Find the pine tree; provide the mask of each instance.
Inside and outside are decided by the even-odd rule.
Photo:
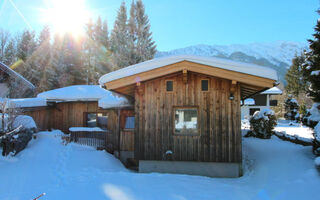
[[[308,85],[307,90],[308,95],[316,102],[320,102],[320,20],[318,20],[315,28],[315,32],[313,35],[314,39],[312,39],[308,40],[310,45],[309,46],[310,51],[306,53],[306,62],[303,67],[303,76]],[[318,10],[319,15],[320,14],[320,10]]]
[[[11,38],[8,44],[5,49],[4,56],[4,61],[3,59],[4,63],[8,66],[10,66],[15,62],[16,56],[16,49],[15,40],[12,38]]]
[[[145,9],[142,0],[138,0],[136,3],[136,21],[137,25],[136,29],[137,33],[137,45],[136,45],[138,57],[138,62],[142,62],[153,58],[156,52],[156,47],[155,43],[152,38],[152,34],[150,30],[150,25],[148,17],[145,13]]]
[[[125,67],[130,65],[129,60],[130,51],[128,47],[129,47],[128,40],[129,42],[129,33],[127,25],[127,11],[126,6],[124,1],[123,1],[118,11],[117,15],[112,32],[111,31],[110,44],[110,48],[112,56],[112,64],[114,69],[117,69]]]
[[[86,73],[86,80],[87,84],[97,84],[97,80],[104,74],[110,71],[111,65],[109,61],[109,52],[108,47],[109,43],[108,28],[106,20],[102,24],[100,16],[94,24],[91,19],[86,25],[86,29],[87,35],[84,42],[83,49],[83,56],[84,66]]]
[[[49,80],[54,76],[51,69],[48,68],[50,68],[51,56],[51,46],[50,42],[51,38],[50,30],[48,26],[45,26],[40,33],[39,37],[38,38],[38,48],[36,52],[37,60],[37,65],[39,66],[38,70],[40,70],[40,75],[38,85],[38,92],[42,92],[53,88],[53,86]]]
[[[130,11],[130,15],[128,25],[129,36],[128,45],[129,52],[130,54],[128,58],[129,58],[129,65],[133,65],[134,64],[139,63],[139,58],[137,50],[137,26],[136,9],[136,5],[134,0],[132,0]]]
[[[303,52],[300,56],[297,55],[293,58],[291,67],[290,68],[287,72],[285,76],[285,80],[287,81],[287,84],[285,88],[288,94],[292,94],[293,96],[297,98],[299,95],[299,94],[304,92],[306,87],[306,84],[304,78],[303,80],[303,76],[302,67],[305,61],[305,57]]]
[[[26,61],[28,57],[32,55],[36,48],[35,33],[32,31],[25,30],[22,34],[19,42],[18,43],[17,52],[17,56],[18,58],[24,60],[22,61]]]

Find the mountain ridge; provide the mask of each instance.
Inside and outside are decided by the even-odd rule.
[[[280,81],[286,84],[284,77],[287,70],[290,66],[291,62],[295,55],[299,54],[304,50],[308,48],[307,44],[302,42],[280,41],[274,41],[276,42],[262,43],[239,44],[225,45],[208,45],[204,44],[194,45],[183,48],[176,49],[168,51],[161,51],[157,52],[156,57],[160,57],[174,55],[192,55],[223,58],[238,61],[260,65],[269,67],[274,69],[277,71],[280,78]]]

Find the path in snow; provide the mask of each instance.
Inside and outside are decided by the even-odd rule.
[[[164,199],[185,200],[190,199],[224,199],[303,199],[312,199],[318,195],[318,188],[320,181],[318,173],[314,168],[313,157],[310,147],[305,147],[280,140],[274,136],[269,140],[264,140],[253,138],[245,138],[243,142],[245,173],[244,177],[231,179],[223,178],[212,178],[195,176],[151,173],[153,174],[138,174],[125,169],[119,161],[108,153],[75,144],[64,146],[61,142],[59,130],[54,132],[40,132],[36,140],[32,140],[26,149],[13,158],[0,158],[0,199],[30,199],[44,192],[48,194],[40,199],[109,199],[113,200]]]

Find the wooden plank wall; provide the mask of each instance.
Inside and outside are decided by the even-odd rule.
[[[173,150],[173,160],[186,161],[234,162],[241,162],[242,158],[241,145],[240,104],[240,88],[239,84],[236,85],[235,98],[233,101],[229,100],[231,80],[223,79],[190,72],[188,72],[187,79],[187,84],[183,83],[183,78],[182,73],[172,75],[153,80],[142,82],[141,85],[136,87],[135,94],[135,158],[139,160],[164,160],[166,150]],[[199,135],[195,136],[180,136],[174,135],[173,131],[174,127],[173,111],[173,106],[198,106],[199,128]],[[201,79],[209,79],[209,92],[201,92]],[[166,92],[166,80],[173,80],[174,88],[174,92]]]

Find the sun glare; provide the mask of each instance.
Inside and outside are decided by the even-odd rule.
[[[76,37],[81,36],[84,32],[84,24],[88,21],[90,17],[90,13],[85,4],[85,0],[51,0],[46,2],[47,4],[47,8],[43,9],[42,12],[44,23],[49,25],[54,33],[64,34],[69,33]]]

